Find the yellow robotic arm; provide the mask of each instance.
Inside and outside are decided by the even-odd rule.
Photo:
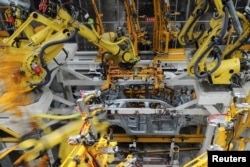
[[[196,27],[197,23],[197,22],[204,13],[206,13],[209,7],[209,0],[196,0],[195,3],[196,4],[195,8],[190,16],[184,26],[181,30],[178,36],[178,40],[181,45],[191,45],[196,43],[201,38],[205,31],[205,26],[202,24],[200,28],[200,32],[196,33],[194,33],[194,28]]]
[[[211,19],[210,24],[211,30],[206,38],[202,44],[195,53],[188,65],[187,72],[192,76],[194,76],[200,79],[206,79],[212,84],[230,84],[230,79],[232,75],[240,71],[240,63],[239,59],[231,59],[223,60],[222,58],[220,49],[218,47],[222,42],[227,32],[229,21],[229,12],[232,7],[226,3],[225,4],[221,1],[214,1],[217,11],[218,11],[217,16]]]
[[[249,39],[250,33],[250,14],[246,9],[246,12],[244,14],[239,12],[236,13],[238,18],[241,20],[242,29],[242,33],[239,37],[233,44],[228,46],[228,47],[222,54],[222,58],[224,59],[228,59],[234,57],[241,58],[243,57],[240,57],[235,54],[232,54],[236,51],[243,45],[246,44],[247,40]]]
[[[247,16],[239,12],[237,12],[237,17],[241,19],[242,27],[242,33],[232,45],[227,45],[226,49],[221,53],[222,61],[220,67],[211,75],[211,79],[212,83],[217,84],[228,84],[236,82],[233,78],[233,75],[238,73],[239,72],[243,72],[248,70],[249,68],[247,54],[243,49],[242,51],[241,47],[246,44],[249,38],[250,34],[250,23],[248,18],[247,20]],[[236,81],[237,83],[235,84],[239,84],[240,81]]]
[[[190,62],[188,65],[188,72],[190,75],[194,75],[198,78],[204,78],[208,76],[208,73],[206,73],[206,60],[213,48],[222,42],[227,30],[229,17],[228,13],[228,9],[225,5],[224,12],[223,10],[223,6],[224,6],[221,1],[216,1],[214,2],[218,10],[218,17],[216,18],[212,18],[210,22],[210,26],[212,30],[210,32],[208,36],[203,43],[198,49],[195,53]],[[215,56],[218,60],[218,67],[221,62],[221,57],[219,56]],[[218,68],[217,66],[213,69]],[[209,72],[212,73],[212,72],[213,71]]]
[[[249,37],[249,21],[247,13],[245,15],[239,12],[236,12],[233,5],[231,0],[226,1],[228,2],[220,1],[214,1],[216,7],[218,11],[217,17],[211,19],[210,24],[211,30],[206,38],[202,44],[195,53],[188,65],[188,73],[192,76],[194,76],[200,79],[204,79],[208,80],[212,84],[231,84],[231,79],[233,75],[238,73],[248,67],[243,63],[244,61],[242,53],[236,52],[243,44],[245,44]],[[239,36],[239,37],[233,45],[229,46],[224,50],[219,49],[218,44],[219,46],[227,33],[230,17],[231,19],[235,30]],[[240,24],[239,18],[242,22]]]
[[[232,103],[226,114],[221,115],[220,114],[221,118],[217,118],[212,115],[208,119],[208,123],[215,124],[212,126],[217,126],[217,129],[213,140],[211,145],[208,148],[213,151],[242,151],[246,150],[245,145],[246,141],[245,139],[247,138],[242,137],[243,134],[250,124],[249,113],[249,101],[246,97],[245,102],[246,103],[236,104],[235,103],[235,102]],[[185,167],[196,167],[207,166],[208,164],[208,158],[207,151],[198,156],[192,160],[183,165]],[[248,96],[249,98],[249,93]]]
[[[133,49],[132,43],[130,39],[126,37],[122,37],[118,39],[116,33],[112,32],[106,33],[99,35],[94,27],[94,23],[92,19],[88,19],[88,23],[91,28],[89,28],[75,19],[73,11],[69,11],[65,6],[61,5],[49,13],[44,14],[37,12],[32,12],[27,19],[10,37],[3,40],[4,45],[9,47],[8,48],[9,53],[13,51],[22,53],[25,49],[25,54],[20,55],[14,60],[21,64],[18,76],[19,80],[16,84],[22,87],[24,91],[28,91],[34,88],[34,87],[46,85],[51,79],[51,72],[47,66],[57,55],[62,50],[64,43],[72,39],[77,34],[88,40],[94,44],[107,50],[109,54],[105,56],[104,61],[120,66],[121,68],[130,69],[140,59]],[[24,33],[27,38],[25,42],[22,41],[18,47],[13,46],[16,40]],[[52,6],[49,9],[49,5],[58,6],[50,0],[46,9],[52,10]],[[6,62],[11,61],[7,58],[1,56],[2,62]],[[33,28],[33,23],[40,25],[40,29]]]

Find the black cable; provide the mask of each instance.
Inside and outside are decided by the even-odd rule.
[[[107,52],[102,53],[101,60],[102,63],[106,63],[104,61],[105,54],[108,54],[106,53],[111,54],[113,53],[107,51]]]
[[[68,38],[56,41],[53,41],[46,44],[42,47],[40,52],[39,52],[38,56],[40,59],[41,64],[43,69],[46,71],[46,75],[44,80],[42,82],[38,83],[30,83],[30,86],[43,86],[47,84],[51,79],[51,73],[47,66],[47,64],[44,59],[43,55],[46,49],[51,46],[54,45],[64,43],[70,40],[74,37],[75,37],[77,33],[79,30],[77,27],[75,30]]]
[[[14,47],[15,47],[14,44],[15,46],[16,44],[16,48],[18,48],[21,46],[19,44],[20,40],[26,40],[29,38],[25,37],[16,37],[12,43],[11,46]]]
[[[194,65],[194,73],[197,78],[205,78],[212,74],[212,73],[218,69],[221,64],[221,56],[219,52],[216,52],[215,58],[217,58],[217,62],[218,61],[216,65],[213,69],[202,74],[201,75],[198,71],[199,66],[199,62],[203,59],[204,55],[215,45],[211,44],[202,54],[197,60],[195,64]]]
[[[66,48],[62,48],[62,51],[66,54],[65,58],[65,62],[66,61],[68,57],[68,52],[64,49]]]
[[[66,55],[65,57],[65,61],[66,61],[68,57],[68,53],[67,52],[63,47],[62,50]],[[54,62],[59,66],[63,65],[63,64],[58,62],[55,57],[54,59],[53,57]]]

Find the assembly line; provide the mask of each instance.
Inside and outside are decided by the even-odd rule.
[[[101,167],[172,166],[197,167],[208,166],[208,151],[246,151],[250,149],[250,120],[249,116],[250,106],[249,62],[250,40],[250,1],[244,2],[236,0],[186,0],[193,5],[188,18],[180,26],[174,18],[183,13],[171,9],[173,4],[177,5],[178,0],[147,0],[152,7],[154,16],[152,21],[138,12],[142,3],[138,0],[112,0],[119,5],[118,15],[124,12],[124,26],[118,25],[114,31],[109,29],[103,18],[107,13],[101,13],[101,6],[108,2],[101,0],[88,0],[89,7],[77,2],[58,0],[22,1],[2,0],[1,4],[2,26],[0,33],[0,167]],[[89,42],[95,49],[81,49],[79,38]],[[144,28],[142,20],[150,20],[151,30]],[[201,23],[207,13],[211,15],[206,24]],[[218,161],[218,155],[213,157]]]

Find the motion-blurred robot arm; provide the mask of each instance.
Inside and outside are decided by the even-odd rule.
[[[99,108],[95,108],[95,109],[91,111],[87,103],[93,98],[99,96],[99,94],[95,92],[88,94],[87,96],[77,100],[77,109],[81,117],[81,119],[75,115],[65,116],[36,115],[32,118],[42,118],[59,119],[62,117],[75,118],[65,125],[55,130],[48,134],[46,134],[38,139],[27,136],[21,137],[18,147],[24,151],[24,156],[23,154],[24,161],[28,162],[41,157],[44,151],[48,150],[56,146],[56,145],[60,145],[58,156],[61,160],[60,167],[85,167],[86,165],[93,166],[106,166],[114,160],[114,153],[118,150],[117,142],[113,140],[112,134],[108,135],[106,133],[109,123],[105,121],[99,121],[98,114]]]

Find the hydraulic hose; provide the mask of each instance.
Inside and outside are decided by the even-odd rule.
[[[44,80],[39,83],[30,83],[30,86],[43,86],[50,82],[51,78],[51,71],[48,69],[47,64],[44,59],[43,55],[46,49],[51,46],[53,45],[60,44],[64,43],[72,39],[76,36],[76,35],[79,30],[76,28],[75,30],[68,38],[56,41],[53,41],[46,44],[41,48],[41,50],[38,55],[39,56],[42,67],[46,72],[46,74],[44,78]]]
[[[220,66],[222,61],[220,53],[217,52],[216,55],[217,61],[218,61],[216,65],[213,69],[202,74],[201,75],[198,71],[199,64],[202,59],[203,59],[207,52],[209,52],[213,47],[221,42],[223,38],[226,33],[228,25],[229,17],[228,7],[225,6],[224,9],[225,14],[224,19],[222,24],[223,26],[220,32],[218,33],[220,34],[217,38],[216,36],[209,45],[207,49],[201,54],[194,64],[194,73],[197,78],[205,78],[207,77],[217,70]]]

